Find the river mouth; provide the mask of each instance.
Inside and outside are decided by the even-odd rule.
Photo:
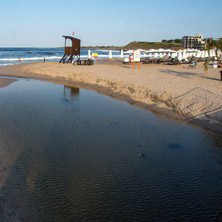
[[[218,134],[168,119],[92,91],[28,79],[13,78],[18,80],[0,90],[0,139],[1,157],[0,161],[1,185],[0,194],[4,192],[4,185],[15,178],[14,184],[18,190],[24,187],[24,193],[33,208],[37,209],[34,215],[44,221],[168,221],[179,220],[206,221],[220,219],[222,214],[222,164],[222,137]],[[9,212],[7,217],[12,217]]]

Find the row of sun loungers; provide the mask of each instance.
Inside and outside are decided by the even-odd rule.
[[[166,59],[158,58],[153,59],[149,58],[142,58],[141,61],[143,64],[161,64],[170,65],[187,64],[192,64],[194,60],[193,58],[184,60],[184,59],[180,61],[178,59],[174,58],[170,58]],[[205,59],[201,58],[197,59],[194,59],[198,62],[202,62],[206,61]]]

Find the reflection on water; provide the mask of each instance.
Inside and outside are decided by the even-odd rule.
[[[202,221],[221,220],[222,212],[222,164],[222,139],[219,135],[163,118],[146,111],[97,93],[86,90],[32,80],[18,79],[20,80],[7,87],[0,89],[0,143],[1,163],[0,174],[4,176],[0,183],[6,183],[10,175],[17,174],[24,182],[24,186],[39,210],[43,221],[187,221]],[[15,166],[13,172],[9,171],[11,165]]]
[[[74,99],[78,99],[79,97],[79,88],[64,86],[64,99],[67,101],[71,101],[72,103]]]

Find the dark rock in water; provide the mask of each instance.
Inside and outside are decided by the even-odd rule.
[[[139,153],[139,156],[143,158],[145,158],[145,154],[141,153]]]
[[[173,149],[180,149],[183,147],[181,145],[177,143],[175,143],[167,145],[168,148]]]

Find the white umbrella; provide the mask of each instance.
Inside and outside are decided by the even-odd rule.
[[[205,51],[204,56],[206,58],[210,57],[209,56],[208,51]]]
[[[197,58],[200,58],[201,56],[201,52],[199,50],[196,55]]]
[[[201,58],[205,58],[206,52],[205,51],[201,51]]]
[[[146,51],[142,52],[145,54],[143,54],[145,58],[146,56]]]
[[[210,55],[208,56],[212,57],[215,57],[216,56],[215,49],[211,49],[210,51]]]
[[[192,56],[195,57],[196,57],[197,51],[199,50],[193,49],[192,52]]]
[[[133,50],[127,50],[129,51],[125,51],[124,53],[131,54],[133,53]]]
[[[144,52],[147,50],[141,49],[137,49],[137,51]]]
[[[177,51],[173,52],[171,57],[174,58],[177,56],[177,52],[175,52]]]
[[[149,49],[151,50],[145,51],[147,52],[149,57],[153,57],[153,53],[156,51],[153,49]]]
[[[156,51],[159,53],[159,57],[161,58],[165,55],[162,54],[164,53],[164,49],[161,48]]]
[[[146,56],[150,57],[151,55],[150,51],[148,50],[144,52]]]
[[[187,55],[187,57],[192,57],[192,53],[191,52],[192,50],[188,48],[186,51]]]
[[[187,55],[186,50],[183,50],[183,59],[187,60],[185,59],[187,59]]]
[[[181,61],[182,59],[182,51],[180,49],[178,52],[178,60]]]

